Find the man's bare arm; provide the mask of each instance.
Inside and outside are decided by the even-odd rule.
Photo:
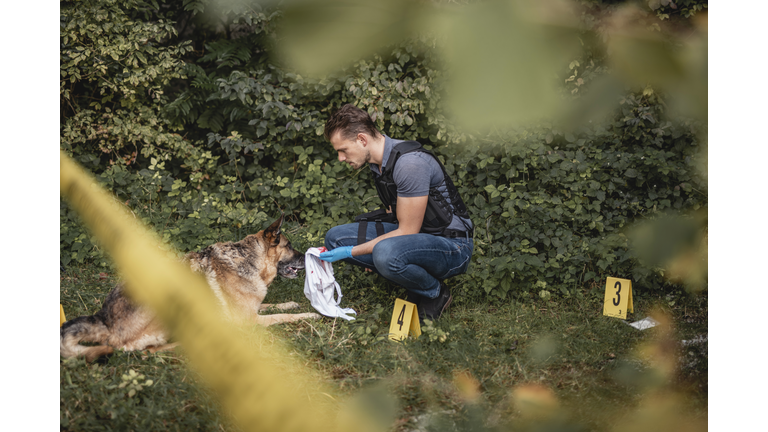
[[[360,245],[354,246],[351,252],[353,256],[371,254],[375,245],[381,240],[398,236],[419,233],[421,228],[428,201],[428,195],[418,197],[398,197],[396,206],[398,221],[398,228],[392,231]]]

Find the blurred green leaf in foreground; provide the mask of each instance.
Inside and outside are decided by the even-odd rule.
[[[622,86],[664,89],[672,95],[678,112],[704,120],[707,112],[707,58],[706,15],[696,16],[694,29],[683,35],[677,30],[662,28],[656,15],[633,4],[622,5],[597,28],[586,29],[579,18],[583,13],[578,3],[564,0],[494,0],[456,4],[402,0],[386,1],[298,0],[287,3],[278,47],[285,61],[300,72],[312,76],[322,76],[351,64],[386,46],[417,35],[431,37],[445,64],[446,82],[446,109],[459,124],[472,129],[507,128],[546,118],[586,120],[603,112],[605,107],[616,105]],[[597,79],[591,96],[574,102],[562,96],[562,86],[557,76],[586,48],[606,52],[611,73]]]

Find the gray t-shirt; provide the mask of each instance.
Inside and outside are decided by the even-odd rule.
[[[438,162],[431,156],[422,152],[412,152],[400,156],[393,172],[393,178],[397,188],[397,195],[403,197],[418,197],[428,195],[430,188],[437,187],[450,204],[449,194],[445,185],[443,172]],[[386,167],[393,146],[404,140],[395,140],[385,135],[385,145],[382,166]],[[454,215],[453,219],[448,228],[463,231],[467,229],[461,221],[465,221],[467,227],[472,228],[472,221]],[[368,164],[377,178],[381,173],[377,164]]]

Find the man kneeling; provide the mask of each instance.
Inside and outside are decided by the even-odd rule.
[[[373,174],[376,189],[385,210],[354,223],[332,227],[325,236],[325,245],[328,251],[320,255],[321,259],[331,262],[340,260],[370,269],[408,290],[408,300],[417,304],[420,318],[436,319],[446,310],[453,298],[444,280],[467,271],[473,250],[473,226],[466,208],[455,186],[436,157],[417,142],[397,140],[379,133],[368,113],[348,103],[332,115],[326,123],[324,133],[338,154],[338,159],[356,169],[368,163]]]

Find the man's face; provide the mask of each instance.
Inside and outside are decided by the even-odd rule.
[[[354,169],[358,169],[366,163],[369,163],[371,157],[369,149],[367,147],[368,140],[366,134],[359,134],[353,139],[345,139],[339,130],[330,139],[331,144],[338,154],[338,160],[348,164]]]

